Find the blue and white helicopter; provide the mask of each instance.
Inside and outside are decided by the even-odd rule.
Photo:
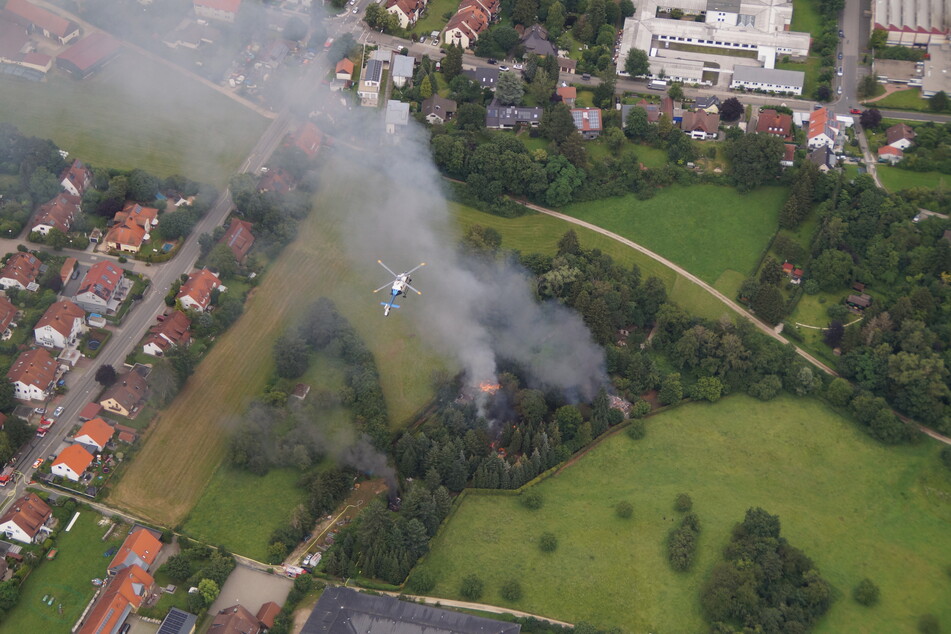
[[[377,262],[392,275],[396,278],[390,283],[390,281],[374,291],[376,293],[390,286],[391,292],[391,296],[389,302],[379,302],[384,308],[384,316],[388,316],[391,309],[401,307],[394,303],[398,297],[406,294],[407,288],[421,295],[421,291],[415,288],[410,284],[412,280],[410,275],[421,267],[425,266],[425,262],[420,264],[409,271],[397,274],[380,260]]]

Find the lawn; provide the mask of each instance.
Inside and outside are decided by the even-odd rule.
[[[872,105],[876,108],[881,109],[891,109],[921,111],[930,111],[929,100],[922,98],[920,89],[916,88],[897,91],[892,93],[886,97],[875,101]]]
[[[805,62],[787,62],[777,61],[776,66],[777,69],[798,71],[805,73],[802,97],[805,99],[812,99],[817,87],[821,59],[815,55],[810,55]]]
[[[819,401],[786,396],[764,403],[739,394],[717,404],[688,404],[648,419],[646,438],[635,442],[622,433],[601,444],[577,463],[537,486],[545,501],[541,510],[528,511],[514,497],[470,494],[432,544],[432,552],[420,566],[436,574],[435,596],[458,598],[461,578],[474,572],[486,582],[482,600],[573,622],[583,620],[632,632],[695,632],[704,630],[698,599],[700,588],[747,508],[758,505],[780,517],[784,536],[811,557],[823,576],[833,584],[836,600],[816,632],[910,632],[920,613],[934,613],[943,624],[951,623],[947,568],[951,555],[947,526],[951,518],[951,476],[940,466],[935,442],[897,448],[879,445]],[[663,543],[676,518],[671,505],[679,492],[690,493],[703,527],[696,564],[689,574],[674,573],[666,561]],[[861,607],[850,598],[851,588],[866,575],[881,587],[881,603],[872,609]],[[511,604],[499,596],[500,585],[511,576],[521,579],[523,599]],[[536,546],[540,533],[554,532],[559,548],[548,555]],[[622,499],[634,505],[633,519],[619,520],[612,510]]]
[[[951,175],[944,174],[936,171],[928,172],[918,172],[885,165],[878,165],[877,172],[885,189],[892,192],[913,188],[923,188],[934,189],[941,188],[948,189],[951,185]]]
[[[816,5],[816,0],[793,0],[793,12],[790,30],[800,32],[807,32],[811,34],[815,37],[819,35],[822,27],[822,18]]]
[[[97,525],[103,516],[83,508],[78,519],[69,533],[62,532],[56,541],[57,555],[55,559],[43,562],[27,579],[21,588],[21,595],[17,605],[5,619],[0,630],[7,632],[68,632],[80,616],[97,589],[91,583],[91,579],[104,577],[110,559],[104,556],[107,551],[119,545],[126,535],[126,531],[113,531],[115,536],[106,542],[101,541],[108,527]],[[43,602],[43,597],[54,597],[52,606]]]
[[[744,276],[752,271],[776,228],[779,210],[785,199],[787,190],[780,187],[761,188],[743,196],[732,188],[710,185],[695,185],[690,187],[675,186],[662,190],[650,200],[642,201],[632,195],[586,203],[571,204],[564,209],[565,213],[595,224],[641,244],[678,264],[713,285],[724,272],[732,270]]]
[[[231,551],[262,562],[266,560],[268,542],[273,531],[287,522],[294,507],[305,500],[306,492],[295,485],[301,473],[294,469],[271,470],[266,476],[257,476],[242,470],[235,469],[223,464],[217,471],[182,528],[189,535],[202,541],[224,546]]]
[[[441,31],[448,20],[442,16],[448,12],[455,12],[458,7],[456,0],[432,0],[427,6],[425,17],[417,22],[411,31],[417,34],[423,34],[427,36],[433,31]],[[427,41],[431,41],[431,37]]]
[[[267,120],[236,102],[166,66],[127,51],[91,79],[78,81],[53,73],[47,82],[31,82],[0,75],[0,120],[13,124],[26,134],[50,138],[73,157],[78,157],[96,166],[127,169],[138,167],[163,177],[175,173],[182,173],[196,180],[223,185],[237,168],[267,124]]]

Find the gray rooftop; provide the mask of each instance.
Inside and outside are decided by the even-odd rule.
[[[484,88],[495,88],[499,77],[500,72],[497,67],[479,67],[473,70],[465,70],[463,73],[465,76],[478,83]]]
[[[190,634],[195,626],[197,619],[196,615],[181,610],[177,608],[172,608],[161,624],[156,634]]]
[[[411,78],[413,75],[413,71],[415,63],[415,58],[404,55],[394,55],[391,65],[392,77],[398,77]]]
[[[740,13],[741,0],[707,0],[706,7],[707,12]]]
[[[378,60],[372,60],[368,62],[363,78],[363,81],[380,83],[382,79],[383,67],[383,63]]]
[[[789,86],[794,86],[801,89],[804,83],[804,72],[776,69],[769,69],[756,66],[736,65],[734,69],[733,79],[737,81],[757,82],[767,84]]]
[[[385,124],[402,125],[407,125],[409,118],[409,104],[395,100],[388,100],[386,107],[385,120]]]
[[[300,634],[519,634],[520,625],[470,615],[403,601],[395,598],[363,594],[348,588],[328,587],[323,593],[303,628]]]
[[[539,124],[544,110],[540,107],[501,106],[494,100],[486,109],[486,127],[493,128],[505,126],[514,126],[520,124]]]

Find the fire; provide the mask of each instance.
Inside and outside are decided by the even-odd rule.
[[[493,394],[500,389],[500,385],[487,382],[483,382],[479,384],[480,390],[486,393]]]

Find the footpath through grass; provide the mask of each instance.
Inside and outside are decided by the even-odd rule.
[[[126,531],[117,531],[118,535],[105,542],[101,541],[109,525],[98,525],[102,516],[84,508],[70,533],[62,532],[56,541],[57,555],[55,559],[43,562],[27,579],[21,588],[21,595],[16,606],[0,625],[0,631],[14,633],[69,632],[97,590],[90,581],[95,578],[104,578],[110,558],[103,556],[106,552],[120,544],[126,535]],[[54,599],[52,605],[48,605],[50,598]]]
[[[238,103],[166,66],[127,51],[90,79],[77,81],[53,72],[46,82],[31,82],[0,74],[0,121],[14,124],[25,134],[51,139],[72,157],[80,158],[96,166],[125,169],[140,168],[162,177],[178,172],[195,180],[223,185],[238,167],[266,126],[267,120]]]
[[[574,622],[581,620],[634,632],[703,632],[699,590],[728,541],[731,528],[751,506],[760,506],[780,516],[784,536],[808,555],[834,587],[837,599],[815,631],[828,633],[911,632],[920,614],[934,613],[943,624],[951,623],[947,567],[951,561],[951,540],[946,529],[951,518],[951,475],[939,464],[937,444],[929,440],[913,447],[890,448],[877,444],[821,402],[784,396],[766,403],[739,394],[715,404],[689,404],[648,419],[648,436],[635,442],[622,433],[607,440],[575,464],[537,486],[545,501],[541,510],[529,511],[515,497],[470,494],[431,545],[433,550],[421,566],[436,575],[435,596],[458,598],[461,578],[475,573],[485,581],[484,601]],[[673,511],[674,497],[681,492],[690,494],[703,528],[693,571],[675,574],[666,561],[664,540],[679,516]],[[865,576],[881,587],[881,603],[872,609],[860,606],[851,599],[851,590]],[[514,604],[499,597],[502,583],[518,577],[525,595]],[[556,552],[543,554],[537,544],[542,532],[553,532],[559,540]],[[617,519],[613,508],[623,499],[634,505],[632,519]]]
[[[694,185],[689,187],[675,186],[660,191],[651,199],[642,202],[632,195],[569,205],[563,209],[564,213],[595,224],[641,244],[671,260],[712,285],[726,271],[735,271],[745,277],[753,270],[777,226],[779,211],[787,196],[787,188],[766,186],[743,196],[732,188],[710,185]]]

